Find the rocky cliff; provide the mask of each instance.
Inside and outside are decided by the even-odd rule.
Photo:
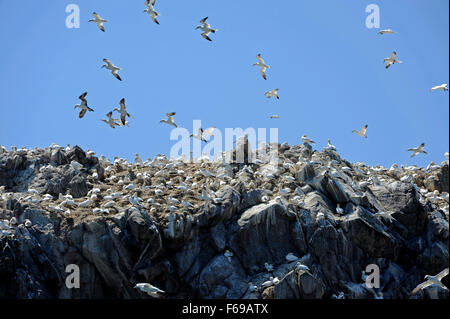
[[[166,291],[164,298],[348,298],[411,298],[410,292],[423,281],[424,275],[435,275],[449,266],[449,173],[448,160],[422,168],[412,166],[370,167],[361,162],[353,164],[341,158],[335,150],[326,148],[319,152],[306,145],[263,145],[264,148],[278,148],[278,159],[269,163],[228,164],[221,160],[190,163],[158,156],[151,160],[128,163],[121,158],[111,162],[103,157],[98,158],[77,147],[64,149],[55,145],[45,149],[0,151],[0,298],[152,298],[134,287],[136,283],[148,282]],[[366,267],[371,264],[379,267],[380,287],[368,288],[363,278]],[[448,298],[448,290],[434,285],[423,289],[412,298]],[[77,265],[80,271],[80,288],[67,288],[67,265]],[[448,284],[448,275],[442,282]]]

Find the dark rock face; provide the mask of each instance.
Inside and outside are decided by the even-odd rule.
[[[66,152],[59,148],[35,154],[22,154],[11,152],[0,154],[0,186],[6,186],[0,193],[0,298],[151,298],[133,287],[138,282],[148,282],[164,290],[168,298],[284,298],[307,299],[330,298],[341,293],[348,299],[373,298],[382,292],[385,299],[410,298],[410,292],[420,283],[426,274],[435,275],[449,265],[449,218],[444,210],[423,197],[415,184],[394,180],[357,187],[365,175],[362,169],[353,168],[334,151],[313,152],[309,145],[291,146],[283,144],[278,148],[282,158],[291,165],[277,165],[271,178],[255,183],[257,166],[245,165],[221,167],[234,181],[215,185],[214,198],[221,201],[204,201],[189,209],[178,207],[180,211],[162,209],[155,215],[155,206],[146,201],[140,206],[130,205],[127,198],[117,199],[115,208],[104,214],[92,213],[93,208],[103,207],[108,188],[115,187],[117,183],[107,182],[112,174],[111,169],[139,185],[150,185],[134,191],[143,197],[166,179],[159,177],[149,180],[134,168],[103,164],[96,157],[88,156],[77,146]],[[71,215],[51,209],[49,204],[38,205],[24,198],[31,195],[42,198],[46,194],[51,195],[50,205],[62,204],[57,198],[68,193],[80,204],[94,187],[98,187],[99,197],[89,209],[73,208],[78,214]],[[368,288],[361,276],[369,264],[378,266],[380,274],[380,288]],[[66,286],[66,266],[75,264],[80,269],[80,289],[71,289]],[[448,298],[448,290],[430,285],[412,298]],[[193,202],[196,198],[192,189],[179,191],[170,184],[165,191]],[[448,164],[441,166],[437,174],[440,189],[448,188]],[[297,261],[287,261],[288,253],[293,253],[309,270],[297,268]],[[153,175],[166,166],[157,164],[145,168]],[[278,191],[288,186],[292,194],[284,195]],[[167,194],[157,197],[161,206],[167,199]],[[276,277],[274,284],[262,286],[271,277]],[[249,281],[258,287],[256,291],[249,291]],[[69,164],[73,161],[80,162],[82,169]],[[330,161],[336,162],[336,168],[329,165]],[[283,176],[290,175],[290,180],[283,180]],[[175,182],[181,177],[173,174]],[[339,204],[343,212],[336,212]],[[125,192],[120,183],[119,190]]]

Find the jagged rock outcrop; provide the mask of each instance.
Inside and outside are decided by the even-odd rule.
[[[304,299],[329,298],[342,294],[346,298],[376,298],[382,293],[384,298],[410,298],[410,292],[421,282],[426,274],[434,275],[449,266],[448,187],[448,161],[429,169],[368,167],[361,163],[350,164],[329,148],[317,153],[308,145],[272,145],[264,147],[278,147],[278,161],[266,163],[251,163],[251,151],[245,153],[245,164],[228,164],[219,159],[215,162],[186,163],[159,156],[144,163],[132,164],[119,159],[114,162],[88,155],[77,146],[67,150],[55,146],[48,149],[8,151],[0,155],[0,298],[151,298],[133,287],[137,282],[148,282],[166,291],[166,298],[291,298]],[[380,273],[380,288],[367,287],[361,275],[368,265],[378,265]],[[448,298],[448,290],[433,285],[422,290],[413,298]],[[66,282],[68,265],[78,265],[80,272],[80,288],[68,288]],[[286,260],[289,253],[297,256],[299,260]],[[258,289],[250,289],[249,281]]]

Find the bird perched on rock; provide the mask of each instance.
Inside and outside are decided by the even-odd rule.
[[[360,130],[362,131],[352,130],[352,132],[357,134],[358,135],[362,137],[367,138],[366,132],[368,127],[367,123],[366,125],[364,125],[362,129]]]
[[[436,285],[442,288],[447,289],[448,289],[441,281],[443,278],[449,274],[449,268],[445,268],[445,269],[441,271],[441,272],[434,276],[429,275],[425,275],[424,279],[426,279],[426,281],[420,284],[415,288],[413,290],[410,295],[412,296],[416,294],[422,289],[431,285]]]
[[[307,135],[303,135],[302,138],[303,145],[304,144],[315,144],[315,142],[307,137]]]
[[[73,108],[80,108],[81,110],[79,114],[79,118],[83,118],[83,117],[87,111],[93,112],[94,110],[89,107],[88,107],[86,98],[87,92],[84,92],[83,94],[79,96],[79,98],[81,101],[81,103],[74,106],[76,107]]]
[[[210,24],[205,21],[209,18],[207,17],[206,17],[201,20],[200,19],[200,23],[203,25],[196,26],[195,30],[196,29],[199,29],[204,32],[201,33],[202,37],[203,37],[209,41],[212,41],[209,37],[210,32],[214,33],[218,31],[218,29],[215,29],[211,28]]]
[[[291,252],[289,253],[285,256],[285,259],[289,262],[298,261],[296,260],[300,259]]]
[[[422,143],[419,147],[415,148],[410,148],[406,151],[410,151],[413,152],[411,156],[410,156],[411,158],[419,154],[420,153],[428,154],[427,153],[427,152],[423,150],[423,149],[425,145],[425,143]]]
[[[265,80],[267,80],[266,73],[265,75],[266,70],[271,68],[270,66],[265,64],[264,60],[261,58],[261,54],[258,54],[257,56],[258,62],[253,64],[253,66],[257,66],[260,67],[260,72],[262,76]]]
[[[91,19],[87,22],[92,22],[96,23],[98,27],[101,31],[105,32],[105,29],[103,25],[105,22],[109,22],[108,21],[103,19],[95,12],[93,12],[93,17],[94,15],[95,19]]]
[[[134,288],[141,290],[141,291],[146,293],[152,297],[157,298],[161,298],[165,292],[165,291],[162,290],[148,283],[139,283],[135,285]]]

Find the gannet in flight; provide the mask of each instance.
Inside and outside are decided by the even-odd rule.
[[[411,158],[419,154],[419,153],[423,153],[427,154],[427,152],[423,150],[423,149],[425,145],[425,143],[422,143],[419,147],[415,148],[410,148],[406,151],[411,151],[413,152],[411,156],[410,156]]]
[[[150,5],[150,0],[146,0],[145,3],[145,4],[147,7],[148,8],[143,11],[147,13],[148,13],[153,21],[157,24],[159,24],[159,23],[156,18],[158,15],[159,17],[159,13],[155,11],[153,7],[155,4],[156,0],[152,0]]]
[[[103,119],[101,120],[108,124],[111,128],[116,128],[114,127],[119,125],[120,124],[116,122],[117,120],[118,119],[113,119],[112,116],[112,111],[110,111],[110,112],[106,114],[106,115],[108,119],[109,120],[105,120]]]
[[[259,54],[258,53],[257,58],[259,62],[253,64],[253,66],[257,66],[260,67],[260,72],[262,76],[266,81],[267,79],[266,75],[265,73],[266,69],[270,69],[271,68],[270,66],[265,64],[264,60],[261,58],[261,54]]]
[[[165,123],[169,125],[171,125],[175,127],[178,127],[176,123],[173,120],[173,116],[177,113],[175,112],[169,112],[171,113],[166,113],[166,116],[169,118],[166,120],[164,119],[160,120],[160,123]]]
[[[127,125],[126,116],[131,117],[131,116],[127,111],[125,104],[125,100],[123,97],[120,102],[120,109],[116,108],[115,107],[113,111],[117,111],[121,116],[121,122],[122,126],[123,126]]]
[[[356,130],[353,130],[351,131],[362,137],[367,138],[366,132],[368,127],[367,123],[366,125],[364,125],[360,132]]]
[[[386,64],[385,68],[388,69],[390,66],[391,65],[395,63],[402,63],[402,61],[396,60],[396,52],[394,51],[390,54],[392,55],[388,58],[386,58],[385,57],[384,62],[386,62]]]
[[[199,22],[203,24],[195,27],[197,28],[194,29],[199,29],[203,31],[201,34],[202,36],[203,37],[209,41],[212,41],[208,36],[211,32],[214,33],[219,30],[217,29],[212,29],[209,23],[208,23],[205,21],[209,18],[207,17],[206,17]]]
[[[93,14],[95,18],[88,21],[88,22],[92,22],[96,23],[99,28],[101,31],[105,32],[105,27],[104,29],[103,23],[108,22],[108,21],[103,19],[95,12],[93,12]]]
[[[111,70],[111,72],[118,80],[122,81],[121,77],[118,75],[118,71],[121,70],[121,69],[116,66],[111,62],[105,58],[103,60],[106,64],[101,66],[101,68],[105,68],[109,70]]]
[[[428,280],[420,284],[411,292],[410,296],[417,294],[421,289],[429,286],[434,284],[442,288],[448,289],[447,288],[441,281],[443,278],[449,274],[449,268],[445,268],[445,269],[436,275],[434,276],[429,275],[425,275],[424,279]]]
[[[263,94],[267,95],[265,96],[270,99],[272,97],[277,97],[275,98],[279,99],[278,92],[279,89],[277,88],[270,91],[267,91]]]
[[[279,115],[272,115],[268,118],[273,119],[280,118]]]
[[[391,29],[383,29],[385,30],[381,30],[377,33],[382,35],[385,34],[395,34],[396,32]]]
[[[440,90],[447,91],[449,90],[446,83],[443,83],[443,84],[436,86],[435,86],[430,89],[430,93],[431,92],[435,90]]]
[[[315,144],[315,142],[308,138],[306,137],[308,136],[304,135],[302,137],[302,142],[305,144]]]
[[[216,127],[212,126],[214,127],[207,128],[209,129],[204,130],[201,128],[198,129],[198,133],[197,135],[191,134],[190,137],[196,138],[201,140],[205,142],[207,142],[207,141],[204,136],[212,136],[214,131]]]
[[[81,110],[79,114],[79,118],[82,118],[85,114],[88,110],[89,111],[93,112],[94,110],[89,107],[88,108],[87,101],[85,98],[87,94],[87,92],[84,92],[83,94],[79,96],[79,98],[81,101],[81,103],[74,106],[76,107],[73,108],[80,108]]]
[[[160,298],[161,296],[160,294],[166,293],[164,291],[148,283],[137,283],[134,288],[136,288],[142,291],[155,298]]]

